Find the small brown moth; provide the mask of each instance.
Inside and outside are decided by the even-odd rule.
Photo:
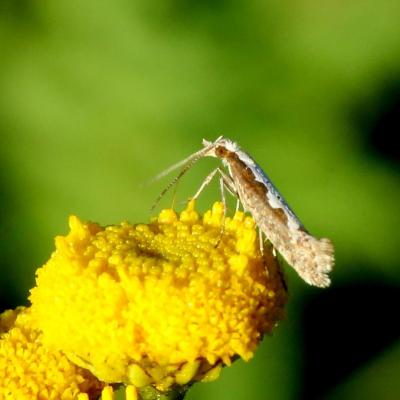
[[[234,142],[221,136],[213,142],[203,140],[204,148],[161,173],[158,177],[164,176],[176,168],[183,167],[182,171],[160,195],[159,199],[191,168],[196,161],[207,156],[219,158],[228,171],[228,175],[219,168],[215,169],[205,180],[194,197],[195,199],[204,187],[208,184],[217,172],[221,175],[221,183],[231,192],[237,196],[246,211],[251,213],[259,228],[265,235],[273,246],[296,271],[304,281],[311,285],[322,287],[326,287],[330,285],[329,273],[332,269],[334,264],[334,249],[330,240],[325,238],[317,239],[310,235],[266,174],[256,162]]]

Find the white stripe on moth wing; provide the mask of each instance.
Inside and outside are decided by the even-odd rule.
[[[305,228],[301,222],[268,176],[252,157],[245,152],[241,150],[238,144],[221,136],[213,142],[203,140],[203,145],[208,149],[205,155],[215,157],[221,159],[223,163],[228,169],[232,177],[232,171],[227,160],[220,157],[216,154],[215,150],[218,146],[222,146],[229,152],[236,154],[239,159],[252,171],[255,181],[259,182],[267,189],[266,192],[267,200],[270,206],[275,209],[279,208],[284,211],[288,219],[288,224],[290,224],[292,229],[301,228]]]

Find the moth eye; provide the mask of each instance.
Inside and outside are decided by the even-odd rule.
[[[217,147],[215,151],[217,155],[217,156],[222,157],[223,157],[225,153],[223,148],[221,147]]]

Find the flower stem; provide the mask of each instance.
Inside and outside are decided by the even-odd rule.
[[[183,400],[188,389],[189,389],[189,385],[181,386],[175,386],[171,389],[165,392],[158,391],[157,389],[150,385],[140,388],[139,391],[141,400]]]

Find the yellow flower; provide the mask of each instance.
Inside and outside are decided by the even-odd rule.
[[[33,327],[30,309],[21,307],[15,310],[9,310],[0,315],[0,400],[30,400],[34,399],[43,400],[74,400],[79,396],[83,395],[82,399],[95,399],[99,394],[103,385],[89,372],[73,364],[63,355],[57,351],[50,351],[41,344],[41,334]]]
[[[95,223],[83,223],[75,216],[70,217],[70,232],[66,237],[56,237],[56,249],[49,261],[37,271],[37,285],[31,292],[32,312],[47,346],[64,352],[74,362],[87,368],[102,381],[131,383],[138,387],[153,385],[163,391],[174,385],[184,385],[195,380],[211,380],[217,377],[222,364],[229,365],[237,355],[248,361],[264,333],[269,333],[283,314],[286,292],[277,262],[267,249],[264,258],[260,253],[254,220],[240,212],[224,220],[222,203],[217,203],[201,218],[194,209],[194,202],[190,202],[188,206],[179,216],[172,210],[164,210],[149,224],[132,225],[126,222],[104,228]]]

